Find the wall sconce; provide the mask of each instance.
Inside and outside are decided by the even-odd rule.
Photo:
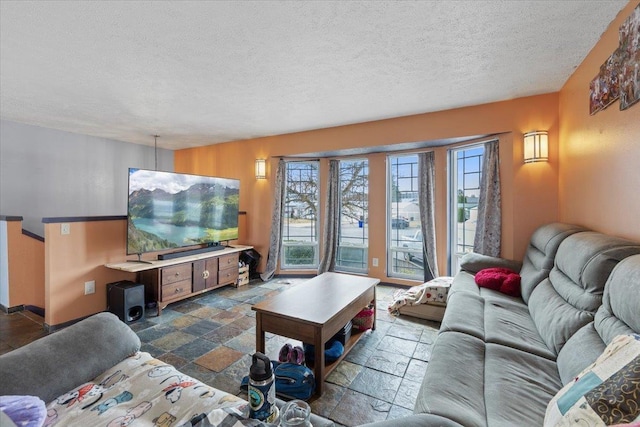
[[[256,179],[265,179],[266,177],[266,160],[264,159],[256,159],[255,162],[255,173]]]
[[[548,131],[533,131],[524,134],[524,163],[531,163],[535,162],[548,161]]]

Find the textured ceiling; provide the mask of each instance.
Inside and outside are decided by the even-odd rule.
[[[158,147],[174,149],[328,127],[446,109],[557,91],[589,52],[627,0],[587,1],[297,1],[188,2],[168,1],[0,1],[0,114],[3,119],[153,146],[153,134],[159,134]]]

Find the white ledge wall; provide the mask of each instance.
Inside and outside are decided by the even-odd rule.
[[[61,131],[2,120],[0,124],[0,203],[2,215],[22,216],[24,229],[44,237],[43,217],[64,217],[126,215],[128,167],[155,169],[155,157],[153,147]],[[158,170],[173,171],[173,150],[158,149]]]

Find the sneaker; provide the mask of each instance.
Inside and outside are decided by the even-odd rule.
[[[290,361],[292,353],[292,346],[288,343],[284,345],[283,346],[279,352],[279,362],[286,362]]]
[[[292,349],[290,354],[291,356],[289,361],[292,363],[298,364],[299,365],[303,365],[305,361],[305,357],[303,348],[299,346],[297,346]]]

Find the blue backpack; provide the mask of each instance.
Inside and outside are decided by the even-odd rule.
[[[308,400],[313,394],[315,390],[315,378],[312,370],[305,366],[292,363],[284,363],[272,361],[273,370],[275,377],[276,395],[284,399],[293,399]],[[247,391],[249,380],[249,376],[244,376],[241,382],[241,388]]]

